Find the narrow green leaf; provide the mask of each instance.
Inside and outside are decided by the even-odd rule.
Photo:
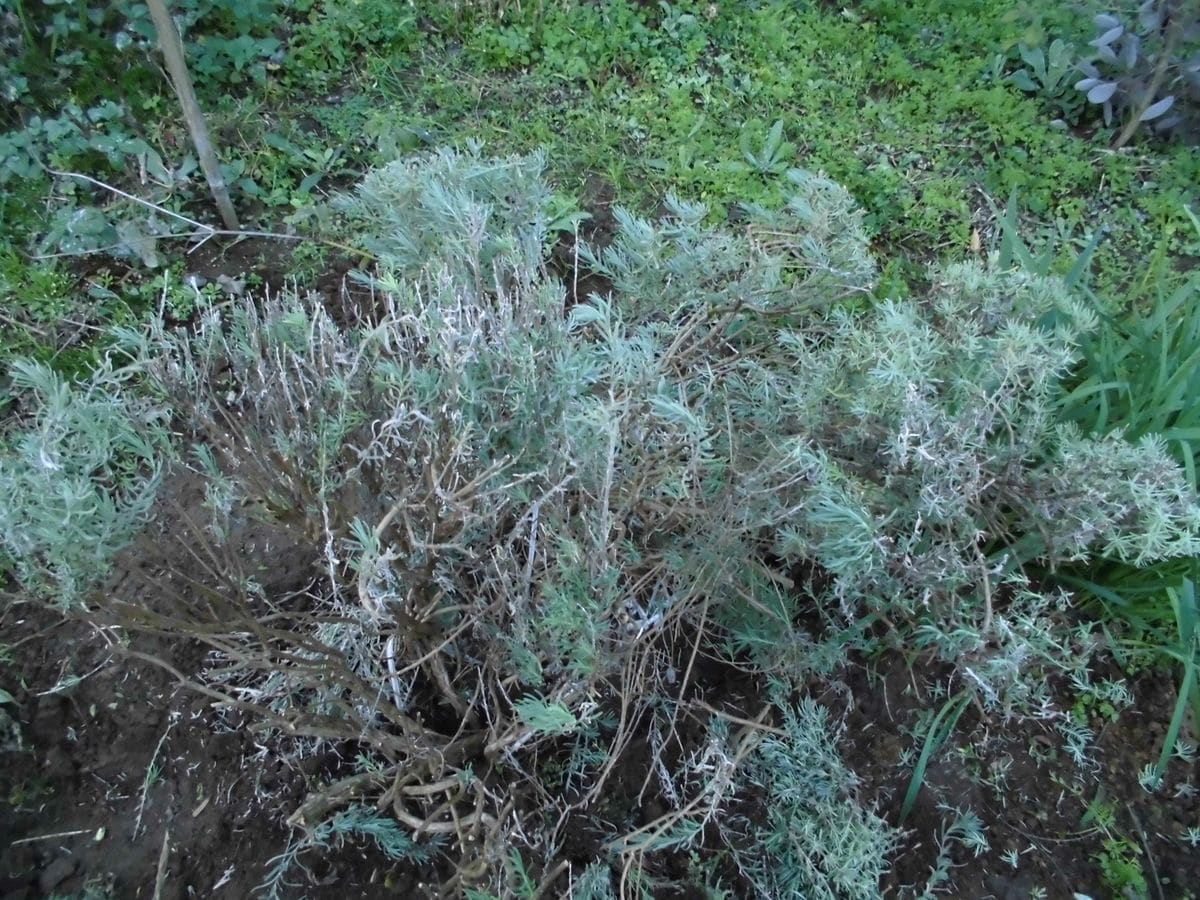
[[[1064,284],[1069,288],[1074,288],[1088,270],[1092,258],[1104,235],[1104,229],[1097,229],[1064,278]]]
[[[1185,665],[1184,674],[1182,678],[1174,711],[1164,741],[1159,758],[1154,770],[1157,777],[1161,778],[1166,770],[1181,730],[1187,710],[1189,694],[1196,679],[1196,668],[1195,653],[1194,649]]]
[[[764,162],[773,162],[782,143],[783,133],[783,119],[777,119],[773,125],[768,135],[764,148]]]
[[[922,751],[916,765],[900,811],[899,821],[903,823],[910,813],[920,789],[929,763],[933,756],[951,734],[969,701],[971,694],[965,692],[946,701],[932,722],[926,734]]]
[[[1197,607],[1197,602],[1195,586],[1191,579],[1184,578],[1179,590],[1168,589],[1177,624],[1177,628],[1181,646],[1186,647],[1190,646],[1196,633],[1197,620],[1200,616]]]

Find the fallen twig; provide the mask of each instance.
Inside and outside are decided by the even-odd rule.
[[[169,860],[169,828],[164,831],[163,841],[157,867],[153,900],[161,900],[166,881],[167,871],[168,873],[167,864]]]
[[[167,728],[165,729],[156,746],[147,767],[146,773],[141,788],[141,796],[138,808],[133,835],[134,840],[139,833],[147,799],[153,776],[155,762],[162,747],[173,726],[173,722],[168,722]]]
[[[194,251],[214,237],[259,238],[295,241],[313,241],[366,259],[375,260],[375,256],[368,251],[324,238],[267,231],[238,229],[216,228],[123,190],[93,177],[80,173],[48,170],[54,177],[73,178],[81,180],[154,211],[192,226],[195,231],[184,233],[172,233],[154,236],[158,238],[190,238],[199,240],[189,253]],[[45,256],[33,256],[35,260],[75,254],[56,254]]]
[[[49,840],[59,838],[77,836],[83,834],[88,833],[89,829],[75,830],[35,836],[20,839],[12,841],[9,846],[13,846],[45,840]]]

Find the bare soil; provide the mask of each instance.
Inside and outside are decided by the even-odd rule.
[[[4,642],[14,650],[1,678],[15,699],[14,726],[0,753],[0,899],[12,900],[53,895],[75,896],[91,887],[105,887],[116,898],[251,897],[290,838],[282,820],[304,799],[307,785],[338,767],[337,756],[305,759],[289,770],[251,728],[212,707],[210,699],[182,688],[167,667],[190,677],[204,665],[204,650],[199,645],[141,635],[132,638],[70,620],[56,620],[46,611],[17,606],[3,623]],[[119,557],[105,590],[153,604],[153,591],[187,590],[186,579],[202,575],[203,561],[171,535],[183,532],[181,519],[202,515],[200,486],[192,479],[180,476],[169,483],[155,523]],[[288,592],[312,577],[308,558],[255,523],[248,522],[236,538],[269,592]],[[379,870],[349,853],[316,861],[309,884],[296,897],[384,896]]]
[[[336,776],[343,762],[335,753],[285,769],[270,743],[211,708],[207,699],[181,689],[165,670],[106,646],[103,636],[75,622],[59,622],[33,611],[3,623],[7,644],[16,645],[2,679],[17,701],[0,756],[0,900],[81,896],[89,886],[119,898],[252,897],[290,837],[282,821],[301,803],[309,788]],[[1161,675],[1148,674],[1133,684],[1137,705],[1098,734],[1094,770],[1080,770],[1071,760],[1050,752],[1062,739],[1039,725],[999,727],[968,710],[955,737],[931,765],[880,896],[901,896],[927,883],[952,808],[974,810],[984,822],[991,850],[978,856],[954,846],[946,896],[1024,900],[1040,885],[1050,897],[1119,897],[1104,885],[1098,860],[1106,837],[1085,819],[1089,804],[1101,797],[1115,810],[1115,832],[1132,838],[1154,898],[1186,898],[1200,883],[1200,854],[1180,839],[1200,818],[1200,799],[1172,793],[1200,772],[1175,760],[1166,787],[1153,796],[1140,788],[1135,773],[1156,757],[1174,704],[1174,686]],[[863,781],[860,801],[876,805],[895,823],[919,742],[911,734],[929,701],[912,695],[910,672],[899,666],[885,673],[856,667],[841,690],[821,698],[847,724],[842,753]],[[613,827],[638,827],[669,809],[653,787],[639,800],[651,755],[644,741],[632,745],[597,805],[571,825],[567,857],[578,867],[595,861]],[[349,847],[329,856],[311,855],[282,896],[318,898],[424,896],[412,872],[399,872],[373,849]],[[757,713],[755,685],[716,665],[700,668],[693,698],[748,719]],[[196,647],[144,647],[182,669],[201,664]],[[683,854],[653,862],[656,876],[683,877],[688,871]],[[703,722],[683,719],[680,752],[704,738]],[[1009,766],[1004,780],[988,779],[997,764]],[[956,751],[970,743],[983,748],[967,756]],[[1014,852],[1021,862],[1015,870],[1004,854]],[[687,893],[664,891],[658,897],[687,897]]]
[[[966,711],[954,736],[930,764],[883,891],[892,896],[906,886],[924,886],[937,856],[937,839],[953,817],[951,810],[973,810],[983,822],[991,850],[976,856],[961,846],[954,848],[948,896],[1025,900],[1042,887],[1048,897],[1122,897],[1105,882],[1098,859],[1107,838],[1129,839],[1145,874],[1150,896],[1159,900],[1182,900],[1200,891],[1200,849],[1192,848],[1181,838],[1188,827],[1200,823],[1200,797],[1175,793],[1182,785],[1199,783],[1200,764],[1171,761],[1164,786],[1152,795],[1140,786],[1137,776],[1144,766],[1157,760],[1174,707],[1177,684],[1166,673],[1148,672],[1128,683],[1136,701],[1114,721],[1094,717],[1088,724],[1098,733],[1087,764],[1081,767],[1060,750],[1064,737],[1043,722],[1005,723],[984,718],[972,707]],[[895,665],[889,670],[870,672],[864,667],[848,680],[853,696],[842,754],[863,781],[865,798],[877,803],[894,825],[922,743],[912,735],[922,712],[939,707],[939,701],[913,692],[914,677],[903,666]],[[1088,812],[1101,804],[1111,809],[1115,821],[1106,835]],[[1015,869],[1006,854],[1016,853],[1020,863]],[[1063,693],[1060,708],[1072,701]]]

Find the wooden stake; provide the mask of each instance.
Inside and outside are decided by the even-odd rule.
[[[158,41],[172,84],[181,104],[199,160],[225,227],[230,230],[240,230],[240,225],[211,142],[203,114],[196,98],[185,60],[182,42],[174,21],[166,7],[165,0],[146,0],[158,37]]]

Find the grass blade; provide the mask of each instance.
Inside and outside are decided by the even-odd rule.
[[[900,811],[899,822],[903,823],[911,811],[922,784],[929,763],[933,756],[951,734],[969,701],[971,694],[965,692],[946,701],[932,722],[926,734],[924,744],[916,765]]]
[[[1186,662],[1173,715],[1164,739],[1163,746],[1155,770],[1156,777],[1161,778],[1166,770],[1178,739],[1185,718],[1191,688],[1196,680],[1196,672],[1195,647]]]

